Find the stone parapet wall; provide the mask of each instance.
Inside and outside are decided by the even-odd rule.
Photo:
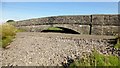
[[[118,33],[119,29],[117,28],[120,28],[120,26],[102,26],[98,25],[100,26],[94,25],[96,26],[93,26],[91,30],[93,31],[91,32],[93,36],[94,35],[117,35],[119,32]]]
[[[114,26],[112,25],[116,26],[120,26],[119,19],[118,15],[92,15],[92,23],[90,24],[95,25],[107,25]]]
[[[42,30],[42,26],[41,28],[40,25],[58,25],[56,24],[61,25],[65,25],[61,27],[64,27],[69,25],[70,27],[68,28],[70,28],[81,33],[82,34],[86,34],[101,35],[115,35],[120,33],[119,30],[120,32],[120,18],[118,14],[108,14],[104,15],[102,14],[100,15],[78,15],[62,16],[54,16],[50,17],[38,18],[25,20],[19,21],[16,22],[15,26],[22,28],[30,28],[28,27],[23,27],[26,26],[31,26],[30,29],[26,29],[29,31],[39,31],[39,29]],[[79,25],[77,26],[71,26],[72,25]],[[80,25],[84,27],[79,27]],[[32,27],[32,26],[36,26],[36,27]],[[37,27],[38,25],[40,27]]]
[[[115,15],[78,15],[74,16],[76,15],[72,16],[54,16],[50,17],[38,18],[25,20],[19,21],[18,20],[16,25],[19,25],[17,26],[22,25],[23,26],[24,25],[28,25],[26,26],[31,25],[35,25],[50,24],[77,24],[90,25],[88,24],[97,25],[113,25],[118,26],[119,25],[120,26],[118,15],[117,14]]]
[[[30,19],[26,20],[18,21],[16,25],[18,26],[22,26],[35,25],[42,25],[45,24],[43,25],[48,24],[80,24],[87,25],[91,23],[90,20],[91,22],[90,18],[91,20],[90,15],[86,15],[82,16],[83,15],[79,15],[77,16],[56,16],[50,17],[40,18]]]

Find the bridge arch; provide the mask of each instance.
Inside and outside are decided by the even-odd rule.
[[[89,34],[89,25],[85,25],[73,24],[54,24],[53,27],[61,27],[69,29],[79,33],[80,34]]]
[[[53,32],[62,33],[75,34],[80,34],[80,33],[72,29],[64,27],[57,27],[51,26],[53,27],[50,27],[47,29],[42,30],[41,32]],[[53,29],[50,29],[51,28]]]
[[[89,34],[90,27],[88,26],[90,25],[85,25],[71,24],[51,24],[47,25],[37,25],[25,26],[21,26],[17,28],[21,28],[29,32],[40,32],[47,29],[51,27],[58,27],[67,31],[73,31],[73,33],[76,32],[74,33],[85,34]]]

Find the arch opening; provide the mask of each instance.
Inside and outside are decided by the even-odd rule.
[[[71,29],[62,27],[48,27],[50,28],[40,31],[43,32],[47,32],[60,33],[73,34],[80,34],[80,33]]]

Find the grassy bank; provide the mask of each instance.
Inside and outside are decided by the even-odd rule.
[[[51,27],[46,30],[51,30],[62,31],[62,29],[55,27]]]
[[[120,66],[120,62],[117,56],[113,56],[113,55],[106,56],[97,52],[98,51],[94,51],[90,56],[86,55],[82,58],[80,60],[76,60],[74,63],[70,64],[70,67],[72,68],[76,68],[78,66]]]
[[[18,29],[14,27],[14,26],[7,23],[3,23],[5,24],[1,24],[0,27],[0,34],[1,38],[0,41],[0,46],[4,48],[8,45],[10,44],[8,43],[11,43],[13,39],[14,39],[16,34],[18,31]]]

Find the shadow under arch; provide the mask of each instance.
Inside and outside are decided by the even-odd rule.
[[[80,33],[71,29],[63,27],[56,27],[54,28],[58,28],[62,30],[49,30],[45,29],[47,30],[43,30],[40,32],[50,32],[61,33],[74,34],[80,34]]]

